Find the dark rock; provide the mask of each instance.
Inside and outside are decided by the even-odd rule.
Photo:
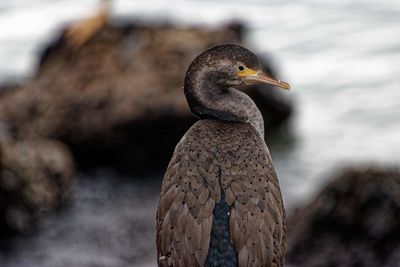
[[[101,165],[117,166],[136,171],[147,171],[165,167],[176,144],[184,133],[196,120],[189,110],[182,91],[183,79],[187,67],[195,56],[206,48],[219,43],[240,43],[245,28],[238,22],[219,29],[181,28],[168,25],[150,25],[126,22],[122,24],[107,24],[79,49],[70,49],[63,34],[43,52],[37,76],[21,88],[0,98],[0,119],[12,125],[20,136],[42,136],[60,140],[72,148],[73,153],[81,167]],[[267,130],[284,122],[291,113],[291,103],[275,90],[267,86],[259,86],[248,89],[264,114]]]
[[[298,266],[317,267],[321,266],[336,267],[354,267],[358,266],[369,267],[383,266],[392,267],[399,266],[400,258],[400,172],[393,170],[368,169],[366,170],[347,170],[340,175],[331,183],[307,206],[297,211],[288,221],[289,236],[287,248],[287,258],[286,263],[290,266]]]
[[[38,216],[54,211],[63,205],[70,198],[74,181],[73,170],[74,170],[71,156],[67,148],[61,142],[40,139],[20,140],[16,140],[12,138],[4,139],[4,134],[0,133],[1,137],[0,142],[0,239],[6,237],[12,236],[16,233],[30,233],[35,228]]]

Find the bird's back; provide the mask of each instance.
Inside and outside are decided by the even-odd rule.
[[[157,213],[157,246],[159,266],[281,266],[284,252],[285,226],[285,216],[278,182],[266,144],[255,129],[247,123],[227,122],[212,120],[199,120],[184,136],[176,148],[163,180],[159,206]]]

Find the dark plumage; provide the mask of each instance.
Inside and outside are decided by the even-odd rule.
[[[185,79],[184,91],[189,105],[193,113],[201,119],[189,129],[177,146],[164,177],[157,214],[157,246],[159,266],[283,266],[283,259],[285,244],[285,215],[279,185],[266,144],[263,139],[264,131],[262,116],[252,100],[246,95],[233,88],[249,81],[267,82],[288,89],[288,84],[271,79],[261,72],[257,57],[250,51],[237,45],[220,45],[207,50],[196,58],[189,67]]]

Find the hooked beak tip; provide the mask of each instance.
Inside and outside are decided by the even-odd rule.
[[[277,80],[267,75],[260,71],[255,74],[246,76],[245,79],[246,82],[251,83],[257,82],[264,83],[276,86],[286,90],[290,90],[290,85],[287,83],[283,81],[279,80]]]
[[[277,80],[278,82],[277,86],[281,87],[283,89],[290,91],[290,84],[280,80]]]

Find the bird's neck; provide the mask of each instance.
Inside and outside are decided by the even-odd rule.
[[[264,122],[260,111],[250,97],[240,91],[228,86],[224,86],[220,85],[215,77],[206,75],[199,75],[193,80],[189,81],[185,80],[184,91],[191,111],[197,116],[202,119],[213,119],[230,122],[246,122],[253,126],[258,132],[263,139],[264,137]]]

